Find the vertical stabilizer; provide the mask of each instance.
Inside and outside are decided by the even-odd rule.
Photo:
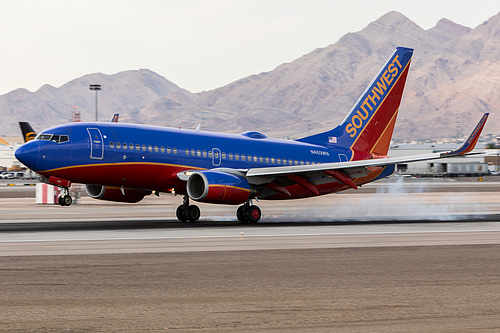
[[[36,133],[28,122],[19,122],[20,127],[24,140],[24,142],[27,142],[35,138],[36,137]]]
[[[322,145],[342,146],[356,151],[367,152],[380,155],[387,155],[394,128],[413,52],[411,48],[397,47],[395,51],[363,93],[341,124],[332,130],[297,140],[298,141]]]

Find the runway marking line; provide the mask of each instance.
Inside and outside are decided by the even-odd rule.
[[[34,240],[27,239],[13,240],[0,240],[0,243],[47,242],[61,242],[84,241],[109,241],[144,240],[178,239],[207,239],[214,238],[212,239],[229,238],[241,238],[241,234],[237,234],[233,235],[224,235],[202,236],[167,236],[145,237],[124,237],[86,238],[77,239],[79,238],[56,239]],[[404,231],[376,232],[352,233],[347,232],[341,233],[320,233],[298,234],[277,234],[273,235],[267,234],[261,234],[255,235],[245,234],[245,238],[272,237],[295,237],[300,236],[304,237],[315,236],[325,236],[368,235],[379,235],[402,234],[422,234],[445,233],[471,233],[500,232],[500,230],[452,230],[450,231],[438,230],[436,231],[416,231],[412,232]]]

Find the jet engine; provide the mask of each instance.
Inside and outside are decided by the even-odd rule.
[[[220,204],[240,204],[246,202],[249,198],[251,194],[251,188],[246,178],[240,176],[218,171],[198,171],[191,174],[187,182],[187,192],[190,198],[196,201]]]
[[[86,185],[86,192],[91,198],[103,200],[119,202],[136,203],[142,200],[147,193],[146,191],[126,188],[123,190],[117,187],[107,187],[99,185]]]

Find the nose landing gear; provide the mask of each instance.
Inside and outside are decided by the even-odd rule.
[[[72,204],[73,200],[71,196],[69,194],[69,189],[65,187],[63,189],[63,194],[59,196],[58,201],[59,205],[64,206],[69,206]]]

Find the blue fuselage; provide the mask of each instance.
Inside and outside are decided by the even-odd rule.
[[[25,144],[16,151],[16,157],[24,164],[33,170],[43,175],[59,177],[77,183],[130,187],[161,191],[168,191],[173,188],[183,193],[183,183],[177,178],[177,173],[187,170],[223,168],[240,169],[316,164],[351,160],[353,153],[350,149],[339,147],[329,147],[288,140],[269,139],[260,133],[252,132],[237,135],[119,123],[73,123],[50,128],[42,132],[36,139]]]

